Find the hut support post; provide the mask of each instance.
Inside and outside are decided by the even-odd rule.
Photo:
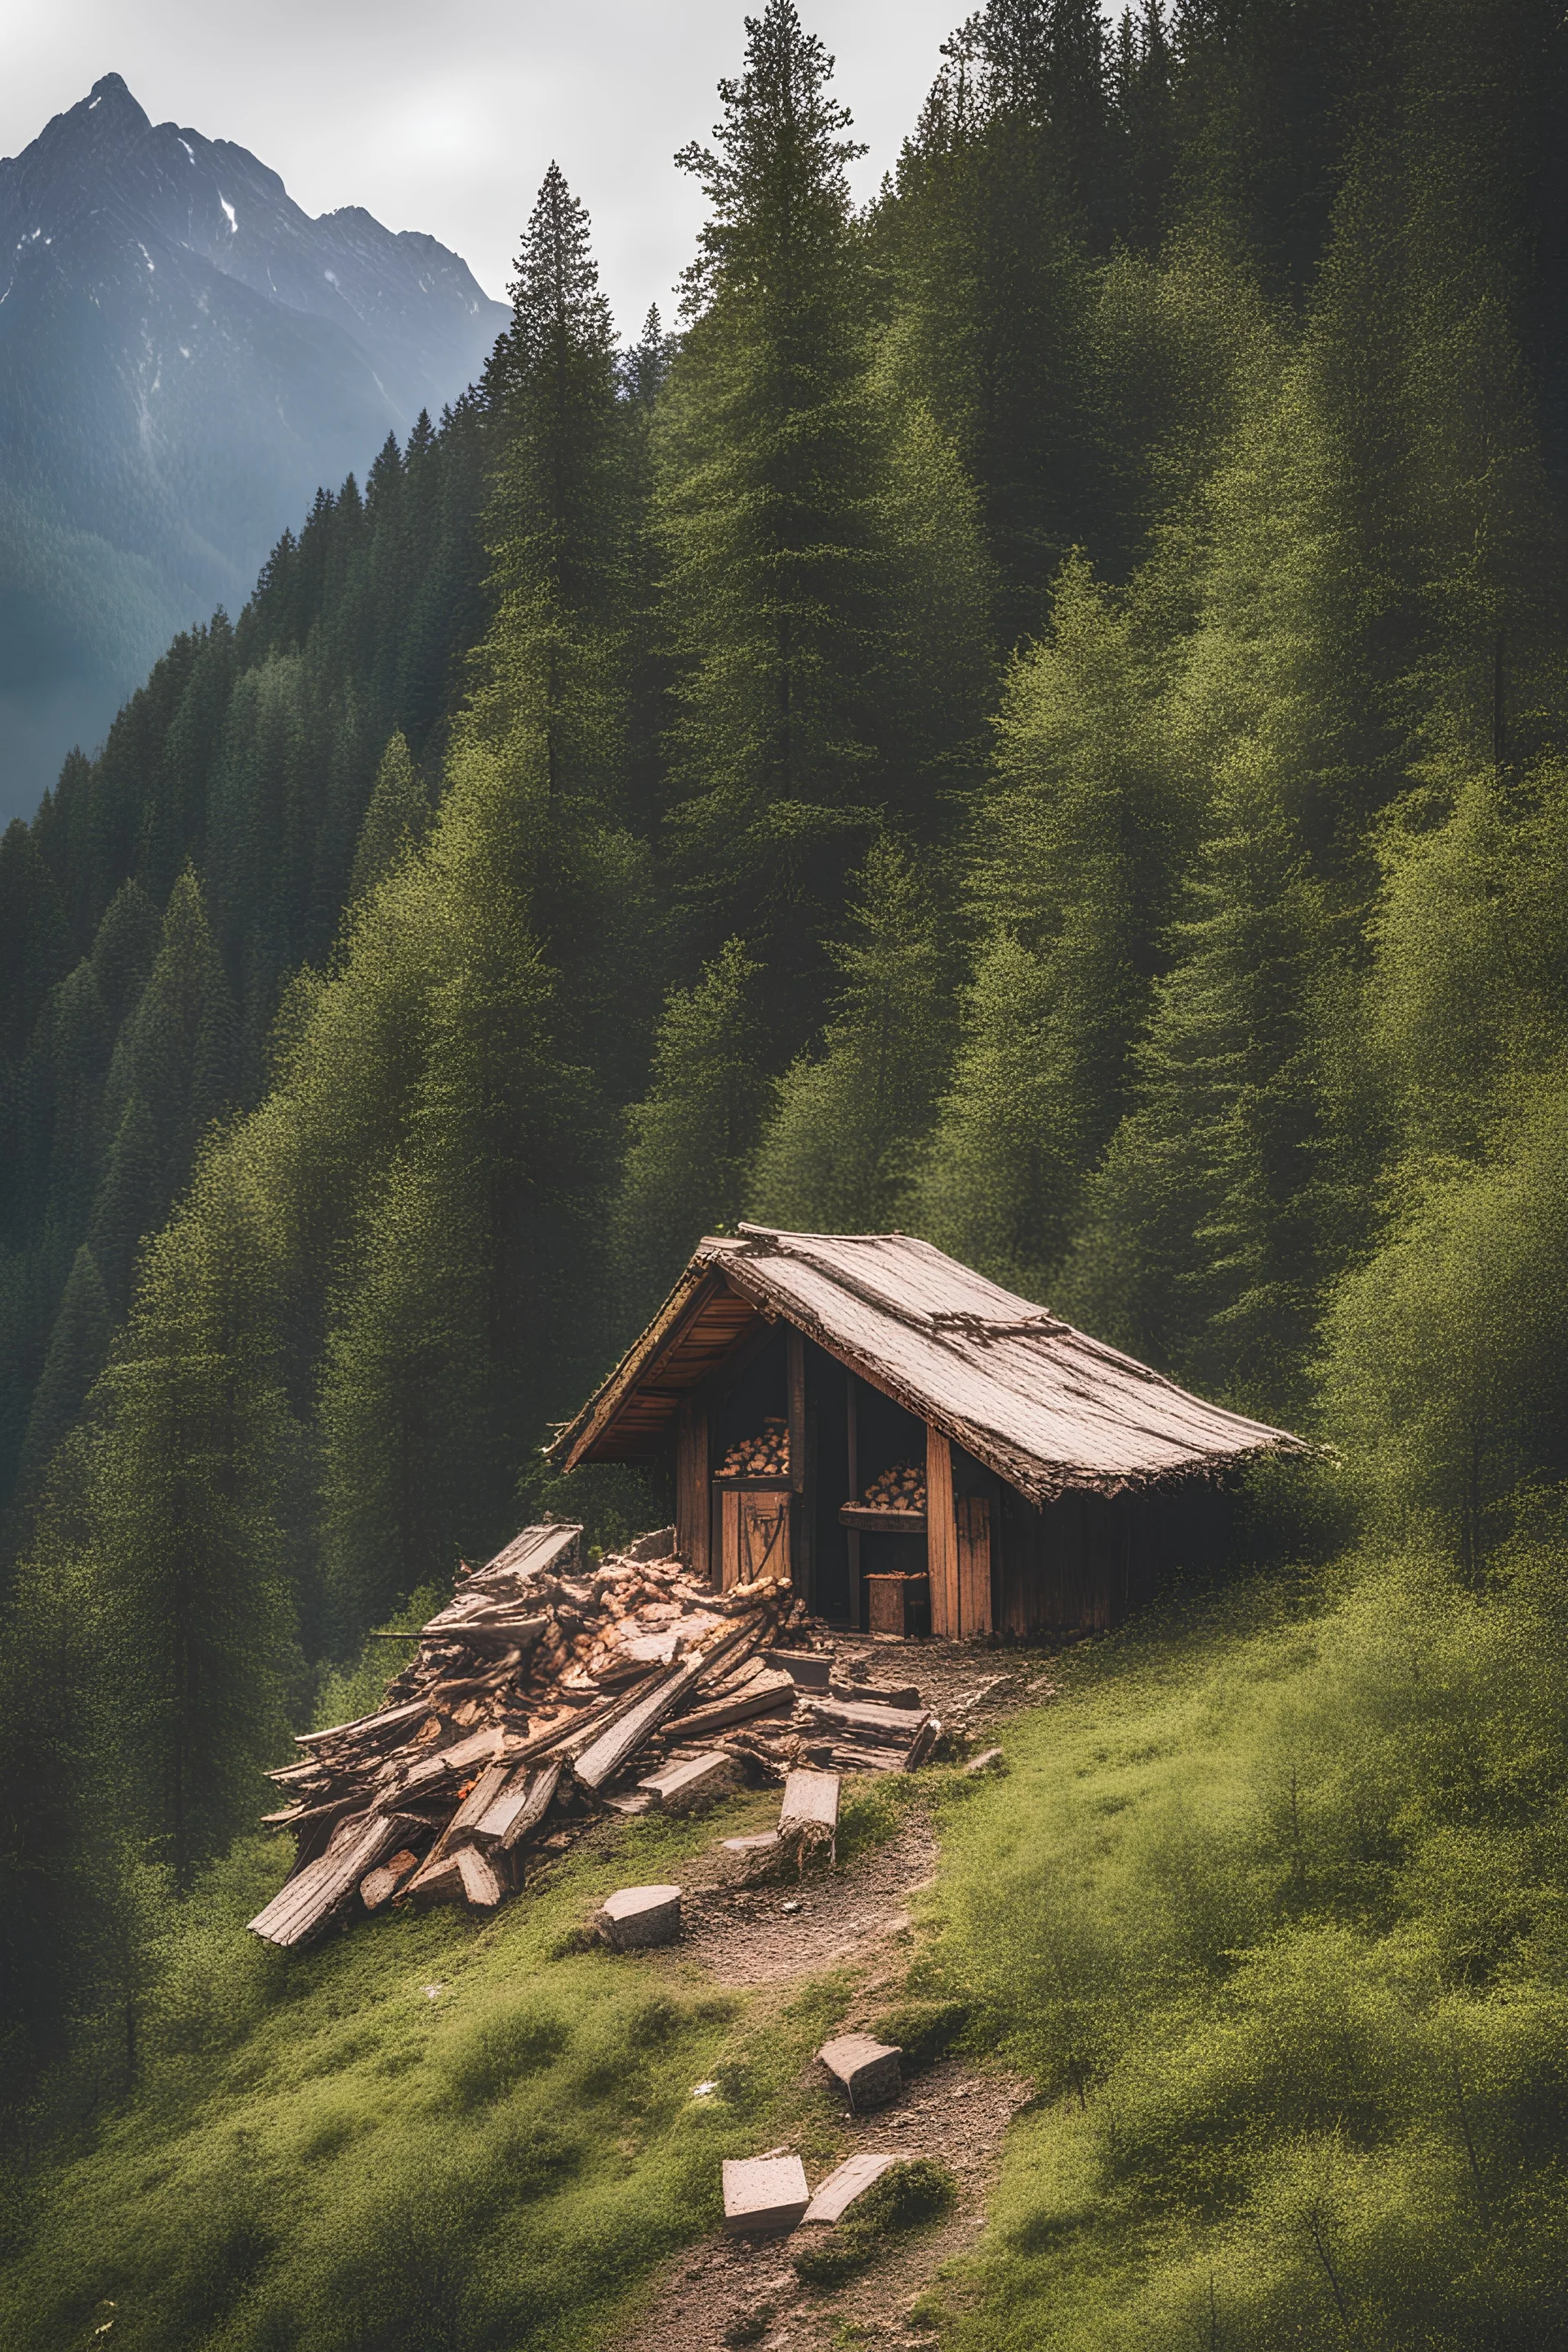
[[[957,1639],[961,1629],[958,1551],[953,1497],[951,1445],[947,1437],[927,1425],[927,1522],[931,1631],[936,1638]]]
[[[860,1491],[858,1455],[858,1384],[856,1375],[847,1369],[846,1385],[847,1479],[850,1498],[858,1501]],[[849,1597],[848,1615],[851,1629],[857,1633],[861,1629],[862,1596],[860,1537],[858,1531],[850,1528],[847,1532]]]
[[[956,1504],[958,1632],[965,1639],[993,1631],[991,1580],[991,1517],[989,1501],[984,1496],[963,1496]]]
[[[814,1585],[811,1533],[816,1479],[811,1474],[805,1388],[805,1358],[804,1336],[792,1326],[786,1333],[787,1409],[791,1490],[789,1509],[791,1576],[798,1591],[809,1598]]]
[[[712,1571],[710,1532],[709,1424],[705,1402],[690,1396],[680,1406],[677,1434],[676,1517],[678,1550],[694,1577],[710,1578]]]

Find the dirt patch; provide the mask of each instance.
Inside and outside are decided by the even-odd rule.
[[[908,1897],[931,1880],[938,1857],[938,1841],[927,1818],[916,1814],[891,1837],[841,1871],[812,1871],[798,1884],[792,1877],[754,1888],[731,1888],[718,1882],[718,1864],[707,1857],[688,1871],[684,1885],[679,1957],[695,1960],[720,1984],[733,1986],[772,1984],[813,1972],[909,1933]]]
[[[958,2184],[957,2205],[943,2223],[895,2243],[859,2277],[826,2294],[801,2286],[789,2260],[793,2239],[753,2245],[720,2237],[709,2240],[665,2269],[640,2318],[617,2341],[616,2352],[714,2352],[742,2334],[767,2352],[834,2352],[844,2344],[846,2325],[881,2346],[928,2344],[932,2333],[913,2313],[942,2264],[968,2247],[980,2229],[1007,2125],[1029,2095],[1028,2084],[1015,2075],[975,2072],[954,2061],[943,2061],[914,2080],[896,2107],[858,2122],[846,2118],[843,2154],[888,2151],[929,2157],[949,2167]]]
[[[1026,1705],[1041,1705],[1055,1695],[1057,1679],[1052,1657],[1042,1651],[988,1649],[971,1644],[931,1640],[879,1640],[873,1637],[837,1635],[833,1644],[834,1675],[848,1678],[857,1665],[862,1665],[873,1680],[886,1684],[912,1683],[919,1686],[924,1704],[936,1712],[948,1730],[975,1730],[1000,1715]]]

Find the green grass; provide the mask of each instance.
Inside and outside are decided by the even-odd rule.
[[[945,2216],[956,2200],[956,2182],[947,2168],[929,2158],[919,2158],[891,2166],[857,2200],[838,2225],[797,2250],[794,2257],[795,2269],[804,2284],[823,2292],[831,2291],[856,2276],[897,2242]]]
[[[542,1885],[480,1927],[452,1912],[379,1917],[292,1961],[245,1936],[242,1922],[277,1884],[283,1854],[274,1842],[247,1843],[201,1888],[172,1939],[138,2094],[79,2145],[40,2162],[25,2184],[0,2295],[0,2342],[42,2352],[80,2347],[109,2318],[105,2347],[250,2352],[420,2352],[595,2342],[655,2263],[718,2219],[721,2158],[754,2152],[787,2130],[818,2169],[837,2156],[840,2122],[826,2090],[802,2084],[811,2050],[842,2018],[850,1986],[843,1976],[746,1998],[706,1985],[689,1964],[580,1948],[580,1925],[609,1886],[668,1876],[693,1850],[771,1810],[765,1795],[685,1826],[641,1822],[566,1857]]]
[[[1368,1565],[1336,1593],[1261,1584],[1159,1618],[1072,1661],[1059,1704],[1007,1727],[1008,1779],[953,1786],[914,1991],[968,2004],[965,2037],[1027,2071],[1040,2096],[1009,2135],[1000,2189],[980,2250],[949,2285],[948,2336],[963,2352],[1247,2351],[1338,2345],[1363,2352],[1557,2344],[1568,2335],[1568,1555],[1549,1545],[1516,1554],[1483,1594],[1420,1562]]]
[[[979,2244],[926,2299],[952,2352],[1505,2352],[1568,2339],[1568,1544],[1519,1546],[1479,1592],[1420,1561],[1361,1563],[1329,1579],[1264,1579],[1171,1608],[1067,1661],[1058,1701],[1003,1727],[1008,1775],[970,1781],[958,1767],[851,1791],[840,1856],[895,1833],[910,1802],[936,1801],[944,1852],[936,1885],[921,1900],[909,1979],[868,2013],[849,1969],[794,1987],[721,1992],[677,1958],[620,1958],[581,1946],[581,1924],[610,1885],[678,1875],[689,1853],[772,1813],[771,1793],[684,1826],[647,1822],[598,1833],[487,1926],[447,1913],[378,1918],[291,1962],[246,1937],[241,1922],[278,1882],[279,1849],[247,1843],[184,1907],[169,1937],[137,2095],[32,2165],[9,2215],[0,2342],[45,2352],[98,2345],[170,2352],[521,2352],[605,2343],[667,2254],[716,2221],[721,2158],[788,2140],[816,2179],[843,2152],[844,2122],[806,2061],[853,2010],[929,2062],[949,2048],[1023,2070],[1037,2095],[1008,2136],[999,2189]]]

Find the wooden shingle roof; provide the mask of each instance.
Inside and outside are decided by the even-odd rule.
[[[548,1450],[569,1468],[587,1460],[647,1456],[669,1441],[679,1405],[761,1317],[787,1320],[869,1383],[899,1402],[1038,1503],[1076,1488],[1110,1495],[1167,1477],[1212,1469],[1267,1451],[1306,1451],[1302,1439],[1209,1402],[909,1234],[812,1235],[746,1224],[735,1236],[704,1238],[663,1308],[605,1383]]]

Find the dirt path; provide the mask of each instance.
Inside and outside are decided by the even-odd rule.
[[[945,2221],[893,2245],[858,2277],[827,2294],[802,2287],[789,2261],[790,2241],[753,2243],[716,2234],[673,2261],[658,2275],[637,2317],[616,2340],[615,2352],[716,2352],[745,2343],[770,2352],[839,2352],[857,2340],[879,2348],[931,2345],[931,2291],[942,2267],[973,2241],[983,2222],[1007,2125],[1030,2094],[1022,2078],[944,2059],[914,2077],[895,2106],[845,2124],[846,2153],[893,2151],[934,2158],[949,2168],[958,2184],[957,2206]],[[932,1881],[939,1846],[931,1821],[917,1810],[894,1836],[829,1874],[809,1875],[804,1884],[737,1888],[726,1884],[716,1853],[688,1874],[680,1954],[720,1984],[778,1986],[840,1964],[855,1969],[874,2015],[876,1992],[902,1979],[911,1930],[910,1899]],[[944,1719],[983,1743],[987,1721],[1005,1710],[1049,1696],[1052,1685],[1046,1662],[929,1643],[892,1651],[864,1642],[839,1644],[835,1664],[863,1656],[878,1680],[913,1679]]]
[[[751,2243],[715,2235],[665,2268],[640,2318],[617,2340],[616,2352],[711,2352],[741,2343],[758,2344],[763,2352],[839,2352],[857,2336],[883,2347],[930,2346],[934,2331],[920,2309],[942,2265],[971,2243],[982,2225],[1007,2124],[1028,2096],[1028,2085],[1017,2076],[973,2073],[956,2062],[939,2062],[918,2079],[896,2108],[854,2126],[853,2152],[890,2150],[936,2158],[950,2168],[959,2184],[956,2209],[943,2223],[895,2244],[858,2278],[826,2294],[801,2286],[788,2258],[790,2242]]]

